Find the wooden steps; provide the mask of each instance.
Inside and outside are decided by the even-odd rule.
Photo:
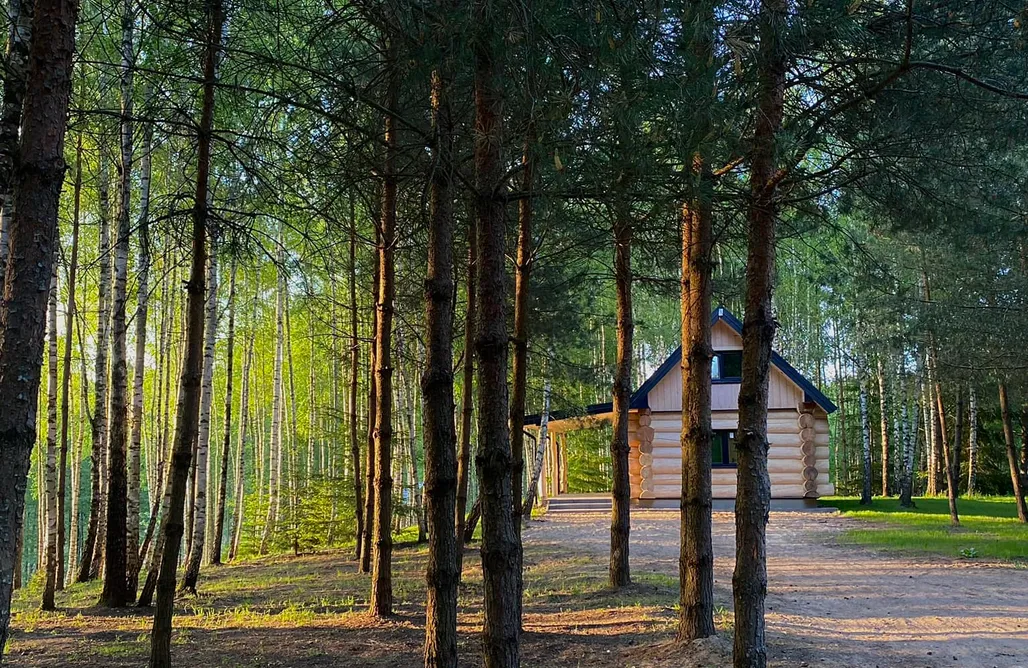
[[[609,494],[576,494],[572,495],[560,495],[549,500],[547,507],[547,513],[571,513],[575,512],[602,513],[610,514],[612,507],[612,501]]]

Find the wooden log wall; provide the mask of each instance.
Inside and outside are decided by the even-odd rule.
[[[768,417],[768,436],[770,445],[768,464],[772,487],[772,496],[776,498],[793,498],[814,497],[833,492],[828,480],[828,431],[827,416],[817,406],[805,404],[800,409],[786,409],[770,411]],[[630,475],[633,497],[641,499],[678,498],[681,492],[680,412],[651,412],[647,409],[638,413],[630,423]],[[713,498],[733,499],[736,491],[736,469],[732,467],[714,468],[712,475]],[[714,430],[734,430],[737,426],[737,413],[733,411],[714,411],[711,416]]]

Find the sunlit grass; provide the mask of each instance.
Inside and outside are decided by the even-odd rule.
[[[838,508],[842,514],[863,521],[874,522],[879,526],[847,530],[841,537],[842,542],[898,551],[938,554],[956,558],[975,558],[1001,560],[1022,563],[1028,560],[1028,525],[1019,523],[1013,497],[982,497],[960,498],[957,503],[961,526],[951,526],[947,499],[938,497],[919,497],[914,499],[916,507],[912,509],[901,508],[897,498],[876,498],[870,506],[861,506],[857,497],[829,497],[821,500],[821,505]]]

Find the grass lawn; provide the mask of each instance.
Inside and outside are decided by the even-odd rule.
[[[979,497],[958,499],[959,527],[950,526],[947,498],[941,497],[920,497],[914,499],[917,508],[909,509],[900,508],[898,498],[875,498],[871,506],[861,506],[856,497],[824,497],[819,505],[838,508],[843,515],[874,524],[874,526],[846,531],[841,538],[843,542],[891,550],[938,554],[960,558],[979,558],[1012,561],[1028,568],[1028,525],[1018,522],[1013,497]]]

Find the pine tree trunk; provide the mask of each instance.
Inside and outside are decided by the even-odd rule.
[[[254,337],[251,333],[247,338],[247,345],[241,375],[241,388],[239,408],[239,424],[235,481],[233,530],[229,558],[230,562],[235,560],[238,554],[245,514],[245,470],[246,444],[249,414],[250,375],[254,351]],[[255,326],[257,318],[253,317],[251,321],[251,326]],[[255,294],[254,309],[256,311],[257,298]],[[260,482],[258,478],[258,487]]]
[[[536,133],[534,120],[529,119],[522,155],[522,195],[518,202],[518,238],[515,262],[515,280],[513,326],[512,384],[509,413],[512,460],[512,497],[515,501],[513,510],[515,527],[520,533],[521,521],[521,509],[520,502],[524,494],[524,422],[527,388],[529,326],[528,322],[530,279],[533,261],[532,230],[534,207],[533,193],[535,176],[535,153]]]
[[[204,351],[202,371],[201,394],[198,429],[195,450],[195,484],[193,533],[188,553],[180,591],[195,594],[199,572],[205,548],[207,516],[208,481],[212,407],[213,399],[213,375],[218,319],[217,306],[218,276],[216,247],[212,240],[206,279],[207,293],[205,307]]]
[[[873,484],[871,429],[869,415],[867,382],[865,370],[861,369],[860,374],[860,386],[859,403],[861,423],[862,445],[862,488],[860,505],[868,505],[872,503],[872,482]]]
[[[8,639],[14,571],[21,568],[18,544],[24,521],[24,499],[33,446],[36,440],[36,413],[38,406],[48,292],[52,278],[60,193],[65,170],[63,156],[78,3],[66,0],[36,0],[34,26],[35,39],[29,52],[20,147],[13,174],[14,207],[9,226],[9,261],[6,266],[3,300],[0,304],[0,328],[5,334],[0,341],[0,462],[0,510],[0,658]]]
[[[63,374],[61,392],[61,435],[58,478],[58,568],[56,589],[63,590],[65,582],[65,511],[67,462],[69,446],[69,426],[71,418],[70,391],[72,368],[73,329],[76,314],[75,294],[78,264],[78,253],[82,180],[82,132],[77,134],[75,174],[73,194],[72,234],[68,275],[68,298],[65,315],[65,345],[63,355]],[[70,524],[70,546],[68,552],[68,572],[74,572],[78,559],[77,547],[78,541],[78,479],[79,461],[77,456],[72,456],[72,477]]]
[[[431,77],[432,116],[435,152],[430,183],[430,220],[428,234],[428,262],[424,289],[426,339],[425,366],[421,381],[424,405],[425,496],[429,539],[424,664],[426,668],[457,668],[457,600],[460,577],[457,554],[459,547],[453,521],[456,510],[457,475],[453,359],[452,351],[454,308],[453,200],[452,183],[453,155],[453,123],[450,111],[449,95],[452,84],[451,57],[448,48],[447,12],[451,11],[449,0],[439,0],[440,24],[434,27],[434,39],[442,50],[439,62]]]
[[[1006,452],[1018,517],[1020,523],[1028,523],[1028,508],[1025,501],[1025,495],[1019,471],[1016,452],[1006,384],[1002,381],[998,384],[1001,414]]]
[[[221,564],[221,559],[228,480],[228,471],[230,460],[231,430],[232,422],[233,374],[235,323],[235,299],[237,266],[234,256],[231,262],[228,302],[228,327],[226,349],[226,382],[224,412],[224,427],[217,503],[215,515],[215,523],[212,542],[210,546],[210,564]]]
[[[360,444],[358,436],[358,415],[357,396],[359,389],[360,357],[360,344],[358,334],[358,320],[356,284],[356,244],[357,240],[356,225],[356,215],[351,201],[351,210],[349,236],[349,266],[350,344],[350,369],[348,407],[349,436],[355,503],[355,534],[356,538],[355,559],[360,560],[363,551],[365,535],[364,514],[365,500],[363,493],[363,485],[360,462]]]
[[[137,306],[135,316],[135,338],[131,438],[128,457],[128,522],[127,545],[128,573],[127,577],[128,597],[135,600],[142,555],[146,552],[140,549],[140,502],[141,468],[140,455],[143,438],[144,385],[146,364],[146,348],[149,300],[149,277],[151,260],[149,230],[149,213],[151,178],[153,124],[149,122],[144,128],[143,153],[141,158],[140,193],[140,210],[137,229],[139,237]],[[148,484],[148,493],[154,510],[158,507],[153,499],[163,495],[159,482],[155,485]],[[147,459],[148,468],[161,470],[163,460],[162,456]],[[154,467],[154,459],[160,460]]]
[[[474,343],[475,330],[477,319],[477,282],[476,278],[477,266],[477,226],[472,220],[468,226],[468,253],[466,269],[466,311],[464,327],[464,349],[462,369],[462,386],[461,425],[457,459],[457,485],[455,515],[455,532],[459,542],[457,554],[458,573],[462,572],[464,539],[470,470],[471,466],[471,437],[473,425],[475,360]]]
[[[543,405],[540,417],[540,425],[535,450],[533,454],[531,476],[521,508],[522,518],[526,521],[531,520],[531,515],[535,505],[541,483],[544,458],[549,436],[548,427],[551,399],[551,382],[548,372],[544,379],[543,394]]]
[[[391,558],[392,554],[392,443],[393,431],[392,408],[393,396],[392,371],[392,327],[394,292],[394,254],[397,196],[396,155],[397,147],[397,121],[395,117],[399,90],[399,79],[396,47],[391,41],[386,48],[386,78],[385,155],[382,168],[383,182],[378,244],[379,268],[380,267],[375,338],[375,389],[376,393],[374,507],[372,526],[372,578],[370,609],[374,616],[391,616],[393,603]]]
[[[630,402],[632,389],[632,361],[634,326],[632,307],[632,285],[631,252],[633,229],[627,202],[622,202],[614,230],[615,255],[614,263],[617,309],[617,358],[613,389],[614,428],[610,448],[612,467],[612,505],[608,580],[611,587],[622,587],[630,584],[629,550],[630,546],[630,490],[628,457],[630,450],[628,439]]]
[[[712,193],[709,171],[697,156],[693,172],[700,194],[682,208],[682,276],[681,280],[682,392],[683,401],[681,438],[682,470],[680,573],[680,607],[677,636],[681,642],[715,635],[712,524],[712,458],[713,436],[711,420],[711,368],[713,353],[711,342],[711,258],[713,231],[710,197]]]
[[[891,492],[889,478],[891,465],[890,458],[890,442],[889,437],[885,373],[880,356],[877,361],[877,375],[879,395],[879,401],[881,436],[881,464],[882,486],[882,497],[888,497]]]
[[[361,573],[371,573],[372,533],[375,497],[374,482],[376,467],[375,430],[377,407],[377,393],[374,368],[376,367],[375,354],[376,344],[374,340],[375,332],[377,332],[379,291],[381,270],[380,257],[378,251],[380,232],[376,224],[372,296],[373,303],[371,328],[373,340],[369,350],[368,399],[368,422],[366,455],[363,535],[361,542],[362,551],[360,556],[358,568]]]
[[[736,561],[733,576],[733,591],[735,618],[733,656],[734,668],[763,668],[767,663],[765,628],[765,601],[767,589],[766,551],[766,525],[770,503],[770,483],[767,464],[768,449],[767,416],[771,350],[776,328],[772,300],[776,245],[777,195],[776,169],[777,135],[782,125],[787,54],[779,30],[786,22],[787,5],[783,0],[762,0],[758,18],[759,48],[755,58],[759,66],[753,142],[750,154],[750,199],[748,203],[748,228],[742,374],[739,397],[739,427],[737,432]]]
[[[505,232],[503,166],[501,158],[503,109],[496,34],[500,25],[507,25],[505,10],[488,0],[475,0],[472,7],[475,31],[472,37],[472,56],[474,68],[475,125],[474,130],[475,198],[478,249],[477,270],[479,319],[475,337],[475,350],[478,361],[478,444],[476,458],[480,491],[483,536],[481,550],[484,595],[483,660],[485,668],[512,668],[520,664],[521,560],[520,537],[512,515],[511,462],[508,421],[508,395],[507,372],[508,338],[506,318]]]
[[[48,316],[48,366],[47,429],[45,499],[46,527],[44,588],[42,596],[41,609],[49,611],[55,610],[55,594],[58,578],[58,542],[57,451],[58,350],[57,331],[57,258],[55,253],[52,276],[49,293]]]
[[[278,258],[279,262],[276,310],[276,340],[272,395],[272,415],[268,467],[269,471],[268,510],[259,550],[259,554],[263,555],[268,553],[271,541],[276,528],[280,505],[282,465],[282,421],[284,409],[283,384],[284,326],[285,308],[285,276],[283,238],[280,225],[278,244]]]
[[[151,635],[151,648],[149,668],[172,668],[171,654],[172,620],[176,587],[176,573],[182,536],[186,480],[190,466],[192,444],[197,435],[203,358],[206,247],[206,229],[209,215],[208,204],[208,182],[210,174],[216,68],[225,18],[220,0],[205,0],[204,7],[206,21],[204,39],[202,108],[198,132],[197,180],[193,206],[192,253],[188,292],[186,340],[181,374],[170,480],[172,486],[169,514],[164,526],[165,542],[157,585],[157,603]]]
[[[971,385],[969,395],[969,413],[968,436],[969,440],[968,463],[968,494],[973,496],[977,494],[978,445],[978,410],[977,397],[975,388]]]
[[[13,206],[16,157],[19,150],[19,133],[22,121],[23,105],[26,92],[29,53],[32,40],[34,0],[8,0],[9,28],[6,54],[4,59],[3,102],[0,108],[0,271],[5,277],[9,247],[9,227]]]

